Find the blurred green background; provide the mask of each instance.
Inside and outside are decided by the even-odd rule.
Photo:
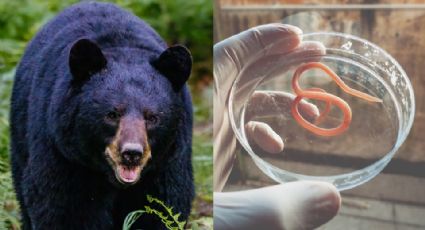
[[[191,88],[194,105],[195,120],[193,148],[193,162],[197,195],[193,205],[193,209],[190,222],[194,226],[198,226],[202,229],[212,228],[212,96],[212,16],[212,0],[206,0],[167,0],[163,1],[155,0],[117,0],[112,2],[134,13],[147,22],[170,44],[184,44],[191,50],[194,61],[193,72],[189,83]],[[19,212],[12,186],[9,161],[9,103],[15,68],[23,53],[27,43],[44,24],[64,8],[79,1],[71,0],[0,0],[0,229],[19,229]]]

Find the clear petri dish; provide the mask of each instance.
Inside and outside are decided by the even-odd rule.
[[[267,176],[280,183],[299,180],[314,180],[330,182],[340,190],[350,189],[366,182],[376,176],[389,162],[405,140],[413,123],[415,108],[414,93],[410,82],[405,72],[395,59],[382,49],[368,41],[352,35],[338,33],[320,32],[301,35],[303,42],[322,43],[326,52],[314,52],[322,46],[307,46],[298,52],[274,56],[260,66],[255,66],[256,70],[244,69],[234,82],[228,100],[229,116],[233,131],[245,151],[251,156],[255,163]],[[315,134],[304,128],[294,119],[287,100],[281,95],[294,94],[291,84],[294,73],[299,66],[309,62],[320,62],[334,71],[349,87],[381,99],[381,103],[372,103],[346,93],[320,69],[313,69],[305,71],[300,79],[301,88],[319,88],[344,100],[351,107],[352,119],[347,130],[336,136],[323,136]],[[248,123],[253,121],[268,125],[284,142],[283,151],[273,152],[268,151],[251,137],[247,135],[245,128]],[[341,124],[343,112],[334,105],[319,126],[323,128],[333,128]],[[315,105],[316,109],[323,112],[326,103],[312,99],[302,99]],[[258,94],[270,95],[260,100]],[[304,117],[308,120],[308,113],[303,113]]]

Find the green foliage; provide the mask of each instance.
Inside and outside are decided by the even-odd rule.
[[[10,172],[0,173],[0,229],[19,229],[20,222],[18,216],[18,205],[16,200],[15,195],[12,189],[12,182]],[[2,164],[0,167],[5,167]]]
[[[8,149],[9,145],[9,120],[8,118],[10,91],[14,74],[14,69],[13,69],[3,74],[0,73],[0,229],[19,229],[19,221],[18,206],[13,189],[10,170]]]
[[[190,223],[191,224],[190,229],[194,230],[198,230],[213,229],[213,218],[211,217],[202,217],[195,220]]]
[[[9,111],[10,103],[9,105],[10,97],[10,90],[12,85],[14,73],[14,69],[0,75],[0,131],[0,160],[3,164],[0,162],[0,172],[5,172],[9,170],[9,164],[2,166],[8,158],[9,134]]]
[[[34,35],[39,29],[43,25],[55,15],[57,11],[61,10],[67,6],[78,1],[74,0],[74,1],[67,0],[63,1],[23,0],[12,1],[4,0],[0,0],[0,73],[6,71],[10,68],[16,65],[24,50],[25,45]]]
[[[167,229],[172,230],[183,230],[185,225],[185,221],[179,221],[180,213],[174,214],[171,207],[169,207],[162,201],[147,194],[147,199],[150,204],[157,204],[161,208],[165,210],[165,213],[150,206],[145,206],[143,210],[134,211],[128,214],[124,221],[123,230],[130,230],[131,227],[140,216],[144,214],[148,214],[157,216],[165,225]]]
[[[196,131],[193,139],[193,158],[194,176],[196,188],[197,195],[201,197],[205,200],[212,200],[212,190],[213,179],[212,172],[213,168],[212,153],[213,149],[211,129],[203,132],[203,133]]]
[[[142,0],[138,1],[118,0],[117,3],[131,11],[142,18],[150,24],[161,36],[165,38],[170,45],[177,44],[186,44],[192,52],[194,59],[197,64],[201,62],[210,60],[212,57],[212,19],[213,13],[211,0],[194,0],[190,1],[184,0],[165,0],[161,1],[155,0]]]

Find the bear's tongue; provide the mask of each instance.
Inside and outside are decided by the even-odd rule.
[[[130,183],[135,182],[138,178],[138,172],[137,167],[131,167],[119,166],[118,169],[118,173],[120,178],[125,182]]]

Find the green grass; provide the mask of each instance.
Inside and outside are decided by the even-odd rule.
[[[212,0],[196,0],[192,1],[178,0],[155,1],[151,0],[116,0],[117,4],[135,13],[153,26],[169,44],[183,44],[189,47],[194,59],[193,73],[191,77],[190,84],[193,94],[195,122],[195,128],[193,142],[193,156],[194,176],[197,196],[194,202],[194,207],[191,215],[190,222],[193,229],[199,229],[199,225],[205,229],[212,229],[212,212],[204,209],[212,206],[212,115],[211,111],[212,105],[212,90],[210,84],[212,80]],[[61,10],[71,4],[77,2],[76,0],[0,0],[0,229],[19,229],[19,208],[13,191],[9,161],[9,123],[10,95],[13,82],[14,71],[23,53],[26,44],[40,28],[44,24]]]

